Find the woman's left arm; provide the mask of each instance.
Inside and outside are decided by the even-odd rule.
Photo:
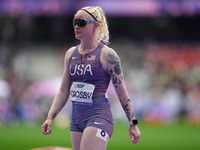
[[[129,96],[125,85],[122,69],[120,59],[116,52],[112,49],[108,49],[106,55],[107,53],[106,57],[105,62],[106,60],[106,68],[111,77],[113,85],[114,85],[115,89],[116,92],[118,96],[123,109],[129,121],[131,121],[135,119],[132,103]],[[129,132],[132,142],[132,143],[136,143],[139,142],[140,134],[140,132],[137,126],[138,125],[130,125]]]

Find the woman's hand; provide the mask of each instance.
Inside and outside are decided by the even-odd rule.
[[[140,136],[141,134],[137,126],[138,125],[130,125],[129,132],[131,139],[132,143],[135,144],[139,142]]]
[[[47,135],[52,134],[52,130],[51,132],[50,128],[52,124],[52,119],[48,119],[48,117],[45,122],[43,124],[41,128],[42,130],[43,135]]]

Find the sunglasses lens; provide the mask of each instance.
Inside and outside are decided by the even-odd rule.
[[[87,23],[85,20],[81,19],[73,19],[73,24],[74,28],[76,24],[77,25],[80,27],[84,27]]]
[[[76,23],[75,19],[73,19],[73,27],[75,27]]]

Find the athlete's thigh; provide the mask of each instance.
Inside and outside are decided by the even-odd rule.
[[[82,134],[82,132],[77,132],[71,131],[71,138],[73,149],[74,150],[80,150],[80,145],[82,137],[83,132]]]
[[[88,127],[84,130],[83,135],[81,141],[81,145],[80,150],[105,150],[108,142],[109,141],[109,137],[107,133],[104,132],[104,131],[95,127]],[[101,136],[101,130],[103,133]]]

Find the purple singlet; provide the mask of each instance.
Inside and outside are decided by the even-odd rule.
[[[89,83],[95,85],[95,89],[94,92],[93,97],[105,97],[105,93],[108,87],[110,80],[110,76],[107,71],[105,71],[102,67],[100,60],[101,49],[102,49],[104,45],[103,43],[99,43],[98,47],[96,49],[89,53],[84,55],[80,54],[78,50],[79,46],[76,47],[69,62],[70,62],[69,72],[74,83],[75,82],[80,82]]]
[[[111,137],[113,130],[113,122],[112,115],[110,109],[110,105],[107,98],[105,98],[105,94],[107,90],[110,80],[110,76],[107,71],[104,70],[100,61],[100,57],[101,51],[104,45],[104,44],[100,42],[97,47],[96,49],[89,53],[84,55],[79,53],[78,49],[80,45],[77,46],[72,54],[71,58],[69,60],[69,73],[71,77],[73,82],[75,82],[94,85],[95,87],[92,98],[93,102],[92,106],[88,106],[80,105],[72,101],[72,117],[70,129],[72,131],[78,132],[82,132],[85,128],[90,126],[102,129],[104,131]],[[71,95],[72,97],[72,93],[70,93]],[[81,95],[84,96],[84,94]]]

